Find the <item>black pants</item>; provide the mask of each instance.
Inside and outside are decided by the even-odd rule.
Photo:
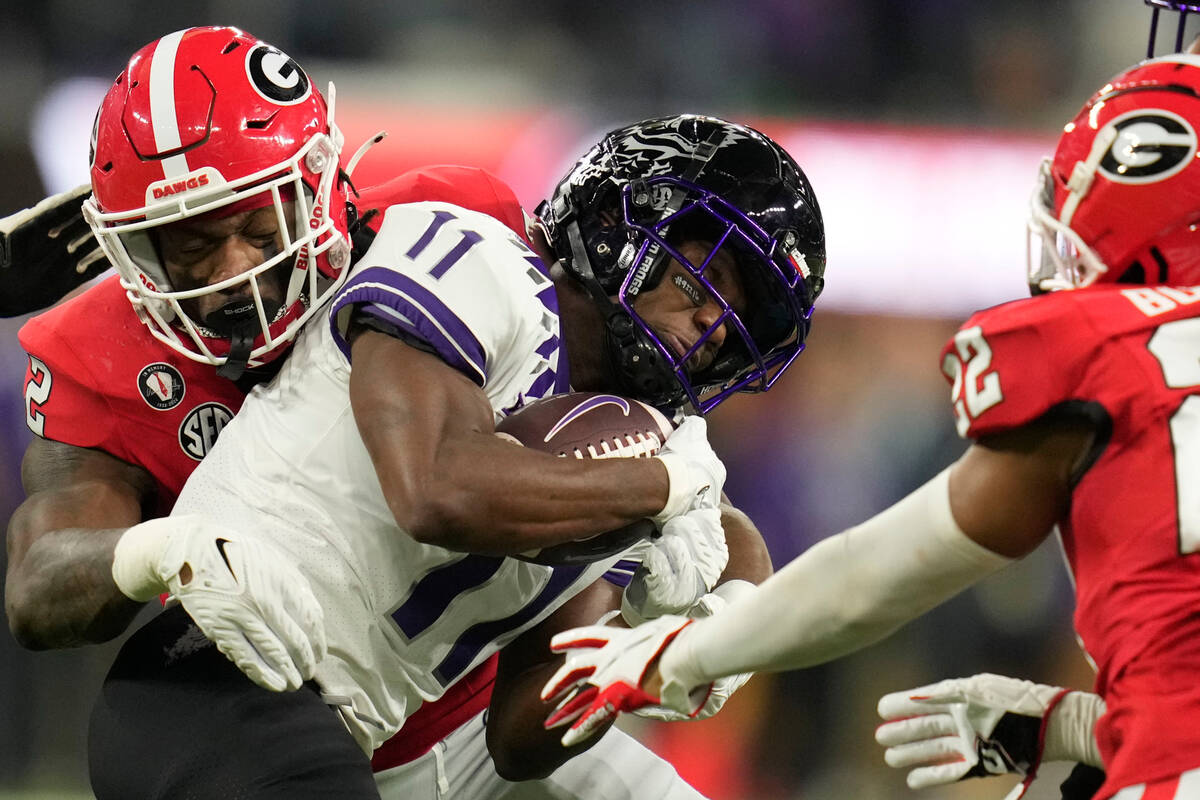
[[[335,713],[328,708],[311,685],[294,692],[273,693],[252,683],[206,639],[182,609],[176,606],[152,620],[127,640],[106,678],[92,714],[89,733],[89,772],[97,800],[234,800],[254,798],[379,798],[368,760]]]

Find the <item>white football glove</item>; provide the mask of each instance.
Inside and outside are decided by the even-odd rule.
[[[707,719],[719,712],[728,699],[750,679],[754,673],[742,673],[721,678],[713,682],[711,691],[703,706],[692,716],[660,705],[648,706],[633,711],[638,716],[663,721],[679,721]],[[753,590],[754,585],[746,581],[734,580],[720,586],[713,592],[705,594],[688,611],[687,616],[693,618],[707,617],[721,612],[728,605],[729,599],[747,590]]]
[[[886,747],[885,762],[896,768],[913,768],[906,777],[909,788],[918,789],[974,777],[1012,773],[1027,777],[1027,787],[1042,760],[1076,760],[1100,763],[1091,729],[1104,710],[1103,701],[1096,695],[986,673],[885,695],[878,703],[878,712],[886,722],[876,730],[876,740]],[[1020,797],[1022,788],[1009,797]]]
[[[700,508],[666,521],[660,537],[650,541],[640,564],[622,595],[621,611],[625,620],[634,628],[646,620],[668,614],[692,615],[687,613],[718,581],[728,562],[729,555],[719,510],[714,508]]]
[[[669,494],[667,503],[662,510],[651,518],[660,529],[668,520],[700,507],[716,507],[719,503],[726,475],[725,467],[713,450],[707,439],[707,428],[704,417],[688,415],[668,437],[656,458],[666,466],[669,479]]]
[[[675,616],[664,616],[634,628],[593,625],[573,629],[556,634],[551,641],[551,651],[566,654],[566,661],[544,686],[540,694],[543,702],[561,698],[554,711],[544,723],[547,729],[573,723],[561,739],[566,748],[588,739],[618,713],[664,703],[665,696],[673,699],[672,708],[690,716],[697,713],[704,707],[711,684],[705,685],[688,694],[677,687],[664,686],[664,699],[649,694],[640,687],[648,668],[665,648],[693,620]]]
[[[132,599],[143,602],[168,590],[181,604],[208,639],[245,674],[262,687],[275,691],[294,690],[313,675],[316,665],[327,653],[322,609],[304,575],[276,547],[196,515],[179,515],[142,522],[126,531],[119,540],[114,554],[113,577],[120,590]]]
[[[44,199],[34,206],[0,219],[0,316],[12,316],[30,313],[50,305],[87,280],[110,267],[80,210],[84,200],[92,188],[86,184]]]

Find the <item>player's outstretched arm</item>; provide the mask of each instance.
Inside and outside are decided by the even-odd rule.
[[[668,518],[683,512],[704,485],[719,491],[725,471],[706,441],[702,419],[677,429],[659,457],[644,459],[563,459],[529,448],[518,448],[494,435],[494,419],[490,404],[480,388],[441,359],[388,334],[361,328],[351,334],[353,365],[349,387],[353,414],[397,524],[419,541],[456,550],[495,555],[511,555],[604,533],[643,518]]]
[[[1088,425],[1059,422],[1036,423],[973,445],[956,465],[869,521],[819,543],[722,613],[694,623],[665,617],[650,624],[657,628],[623,637],[587,629],[563,633],[553,641],[574,663],[574,672],[544,687],[553,696],[582,683],[595,683],[600,692],[575,721],[576,736],[585,735],[590,720],[611,716],[610,707],[628,711],[655,701],[686,714],[695,711],[695,691],[719,677],[748,671],[793,669],[823,663],[872,643],[1037,546],[1065,510],[1081,459],[1090,447],[1094,432]]]
[[[985,673],[966,678],[944,680],[937,683],[886,695],[878,702],[878,711],[884,723],[876,729],[876,740],[887,748],[883,757],[890,766],[909,770],[906,780],[910,788],[919,789],[976,777],[1013,773],[1023,776],[1027,788],[1043,761],[1076,761],[1095,767],[1103,766],[1094,734],[1095,723],[1105,711],[1105,701],[1093,694]]]
[[[82,203],[92,189],[86,184],[42,200],[36,205],[0,219],[0,318],[28,314],[49,306],[86,281],[107,269],[109,265],[81,212]]]
[[[68,647],[110,640],[124,631],[142,605],[121,594],[112,577],[113,550],[125,529],[142,521],[142,510],[152,498],[155,486],[148,472],[102,452],[35,437],[28,447],[22,465],[22,478],[27,497],[10,518],[7,536],[6,612],[13,635],[25,648],[40,649]]]

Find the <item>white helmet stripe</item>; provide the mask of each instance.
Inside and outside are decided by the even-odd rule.
[[[162,152],[180,148],[181,142],[176,113],[174,80],[177,50],[182,39],[190,28],[163,37],[155,48],[150,67],[150,112],[157,151]],[[185,176],[189,171],[185,155],[179,154],[162,160],[165,179]]]

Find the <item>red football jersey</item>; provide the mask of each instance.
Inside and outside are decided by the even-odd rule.
[[[168,513],[191,471],[212,446],[224,425],[242,405],[244,395],[234,383],[218,376],[212,365],[194,362],[159,343],[141,323],[114,276],[24,324],[18,336],[29,357],[25,383],[26,422],[36,435],[69,444],[98,449],[146,469],[158,483],[160,516]],[[378,186],[363,189],[354,201],[361,215],[396,204],[425,201],[447,202],[494,216],[525,239],[525,215],[510,188],[483,170],[456,166],[437,166],[412,170]],[[406,721],[403,732],[381,748],[373,764],[378,771],[420,755],[489,702],[496,661],[493,657],[451,688],[437,703],[426,703]],[[375,230],[383,218],[379,213],[366,223]]]
[[[244,395],[232,382],[218,377],[213,366],[192,361],[159,343],[138,319],[115,275],[76,297],[30,320],[20,329],[19,340],[29,356],[25,381],[26,422],[36,435],[73,445],[102,450],[124,461],[144,467],[158,483],[158,513],[167,514],[188,476],[214,443],[222,427],[241,406]]]
[[[1094,416],[1103,431],[1096,459],[1074,489],[1070,512],[1058,525],[1076,586],[1075,628],[1098,669],[1095,689],[1106,699],[1108,710],[1096,729],[1109,780],[1098,797],[1125,786],[1166,777],[1200,765],[1200,599],[1200,373],[1200,287],[1103,287],[1054,293],[978,312],[961,328],[942,353],[942,368],[950,382],[959,432],[970,439],[1022,425],[1055,410],[1068,409]]]

